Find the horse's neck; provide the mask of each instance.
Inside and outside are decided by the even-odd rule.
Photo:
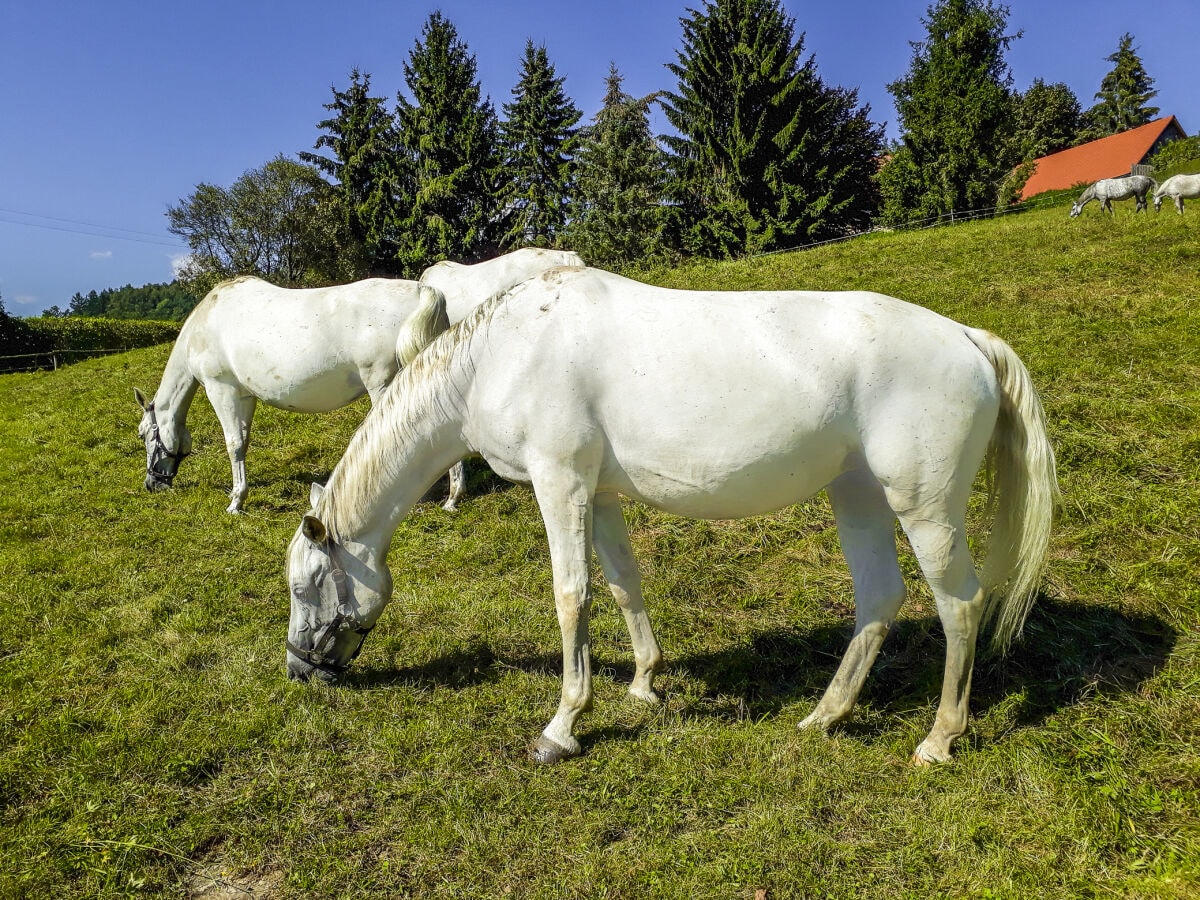
[[[154,398],[155,413],[160,427],[168,431],[168,444],[175,446],[169,439],[170,433],[177,433],[182,428],[189,408],[199,386],[188,365],[186,331],[176,341],[168,360]]]
[[[462,435],[462,419],[440,407],[436,416],[432,410],[420,421],[409,421],[402,431],[387,427],[386,418],[394,414],[391,403],[375,407],[353,439],[330,479],[318,515],[325,513],[337,539],[352,540],[371,548],[381,560],[385,559],[394,533],[405,517],[452,464],[462,459],[470,451]]]

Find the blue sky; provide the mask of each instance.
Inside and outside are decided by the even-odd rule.
[[[345,88],[354,66],[372,75],[373,92],[392,101],[403,85],[403,65],[430,11],[442,9],[476,58],[481,85],[497,107],[510,101],[526,39],[545,46],[574,103],[590,118],[599,109],[610,61],[626,76],[625,88],[636,95],[676,87],[665,67],[680,47],[680,17],[700,0],[441,0],[365,0],[266,2],[262,0],[207,0],[193,3],[74,0],[6,0],[0,7],[0,295],[11,314],[34,315],[53,304],[65,308],[74,292],[171,280],[173,261],[187,250],[166,228],[165,208],[190,194],[201,181],[225,186],[278,155],[311,149],[333,87]],[[1019,90],[1036,78],[1069,84],[1084,107],[1090,106],[1121,35],[1129,30],[1159,93],[1153,103],[1178,118],[1188,134],[1200,132],[1200,0],[1010,0],[1009,32],[1023,31],[1007,57]],[[888,137],[896,137],[896,114],[885,85],[903,74],[912,56],[909,42],[922,39],[927,0],[812,2],[784,1],[827,84],[856,88],[877,122],[888,122]]]

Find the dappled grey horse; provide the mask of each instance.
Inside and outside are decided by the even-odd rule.
[[[1147,209],[1146,194],[1156,187],[1156,183],[1152,178],[1142,175],[1131,175],[1117,178],[1103,179],[1088,187],[1073,205],[1070,212],[1070,217],[1078,217],[1086,204],[1094,200],[1098,201],[1103,209],[1113,214],[1111,201],[1127,199],[1131,197],[1136,198],[1135,212]]]

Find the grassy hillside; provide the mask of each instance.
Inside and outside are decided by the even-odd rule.
[[[526,763],[525,747],[556,707],[561,663],[544,536],[530,492],[472,468],[473,496],[455,516],[426,503],[398,530],[392,557],[397,596],[341,689],[289,684],[282,671],[288,610],[282,559],[313,479],[324,481],[367,406],[317,418],[261,409],[255,423],[246,514],[224,514],[230,472],[213,412],[200,397],[190,417],[196,448],[170,493],[146,494],[132,385],[152,391],[167,357],[165,346],[83,363],[54,373],[0,376],[0,897],[500,897],[656,898],[807,897],[1189,897],[1200,888],[1200,661],[1197,657],[1200,559],[1200,212],[1132,215],[1131,204],[1068,221],[1066,206],[948,229],[874,236],[818,250],[651,274],[661,284],[714,288],[871,288],[900,296],[1005,337],[1028,363],[1048,410],[1064,494],[1045,592],[1012,654],[978,663],[969,732],[951,765],[916,770],[907,759],[932,722],[944,650],[931,599],[905,552],[911,597],[869,681],[854,721],[827,737],[796,731],[835,668],[853,621],[849,580],[825,500],[741,523],[686,521],[627,505],[651,613],[668,659],[665,705],[654,710],[623,698],[633,665],[622,619],[601,586],[594,611],[596,706],[580,727],[585,756],[548,769]]]

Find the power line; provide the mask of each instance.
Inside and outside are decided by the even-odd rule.
[[[23,211],[0,208],[0,223],[10,224],[89,236],[179,248],[187,248],[186,243],[157,234],[120,227],[29,213]],[[39,219],[45,221],[26,221],[29,219]]]

